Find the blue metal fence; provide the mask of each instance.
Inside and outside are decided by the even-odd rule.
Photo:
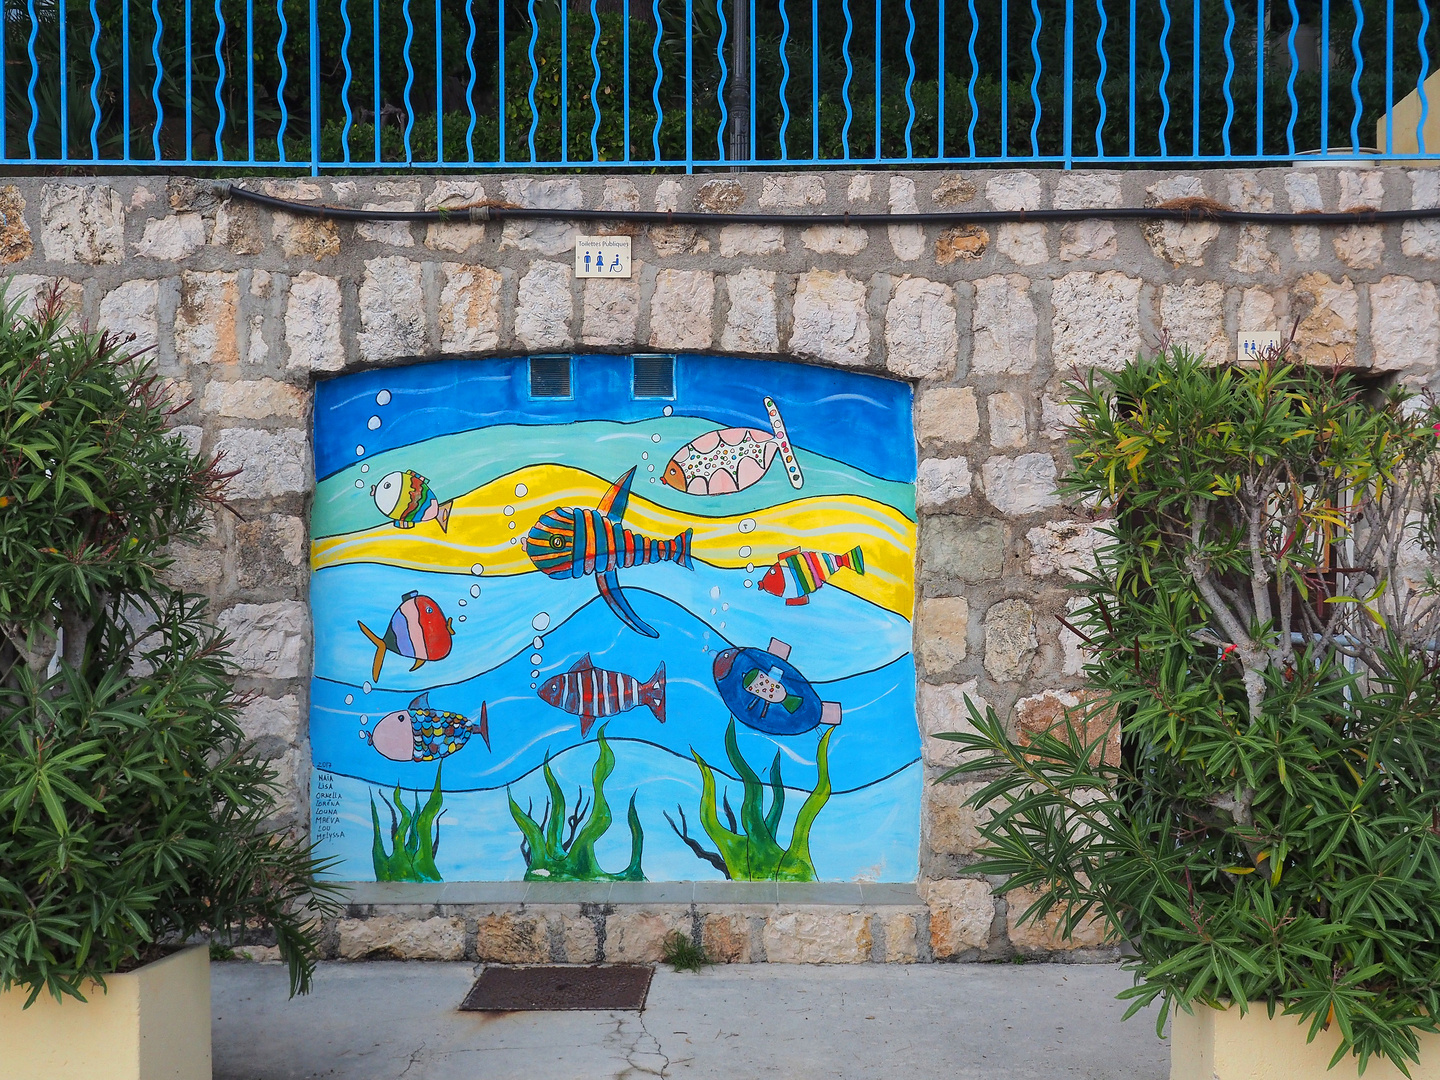
[[[1143,0],[370,0],[0,0],[0,157],[7,166],[304,170],[676,168],[1023,163],[1069,166],[1156,162],[1290,161],[1307,152],[1350,158],[1370,146],[1399,161],[1440,157],[1426,87],[1440,53],[1440,24],[1423,0]],[[1392,105],[1418,91],[1418,108],[1387,124]]]

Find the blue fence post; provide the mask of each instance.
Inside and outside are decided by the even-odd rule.
[[[319,33],[318,22],[318,0],[309,0],[310,101],[311,176],[318,176],[320,163],[320,143],[321,139],[320,122]]]
[[[1064,150],[1064,167],[1068,170],[1073,167],[1073,122],[1074,30],[1074,0],[1066,0],[1065,25],[1063,130]]]

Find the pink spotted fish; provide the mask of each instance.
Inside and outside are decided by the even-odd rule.
[[[716,495],[737,492],[757,483],[766,473],[777,456],[783,460],[791,486],[799,491],[803,483],[803,477],[790,444],[782,418],[773,400],[767,396],[764,400],[772,431],[755,428],[724,428],[705,433],[678,450],[667,465],[661,481],[674,489],[694,495]]]

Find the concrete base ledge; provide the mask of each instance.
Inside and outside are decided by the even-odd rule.
[[[346,883],[346,903],[352,906],[455,904],[586,904],[639,905],[700,903],[907,906],[924,904],[914,883],[801,883],[777,882],[702,881],[698,882],[472,882],[422,884],[386,882]]]

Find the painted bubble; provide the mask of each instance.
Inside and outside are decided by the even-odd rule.
[[[663,409],[663,415],[667,416],[671,416],[673,413],[673,408],[667,405]]]
[[[484,568],[482,564],[477,563],[471,565],[471,571],[472,575],[479,576],[483,575],[484,571]]]
[[[548,628],[550,624],[550,616],[545,612],[541,612],[536,615],[532,621],[532,627],[536,630],[542,632]]]
[[[756,521],[752,518],[746,518],[739,522],[738,528],[741,533],[749,533],[755,530],[756,526]]]
[[[749,561],[746,566],[747,573],[753,573],[755,568],[754,563]]]
[[[648,460],[649,456],[648,452],[642,452],[641,457],[642,460]]]
[[[365,452],[365,447],[362,445],[356,445],[356,456],[362,456]]]
[[[508,517],[513,516],[515,512],[515,509],[513,505],[506,505],[503,509],[504,515]]]
[[[654,463],[647,466],[647,472],[653,473],[655,469]]]
[[[739,549],[738,553],[740,557],[747,558],[752,554],[752,548],[748,545],[742,545]]]
[[[531,689],[535,689],[537,684],[533,682],[529,685]]]
[[[357,478],[354,485],[357,488],[363,489],[365,485],[363,480]]]
[[[377,415],[372,415],[367,422],[367,426],[369,430],[378,430],[381,426],[381,418]]]
[[[653,443],[659,443],[661,440],[661,436],[658,434],[652,434],[651,439]]]
[[[531,654],[530,661],[532,665],[538,665],[543,662],[543,658],[539,653]]]
[[[347,694],[344,700],[346,705],[350,705],[354,703],[354,698],[353,694]]]
[[[511,537],[509,541],[510,544],[513,545],[517,544],[517,538]]]
[[[533,679],[538,677],[539,673],[539,669],[532,669],[529,676]]]
[[[469,591],[472,597],[479,597],[481,594],[481,587],[477,584],[472,584]]]
[[[360,471],[363,473],[368,473],[370,468],[367,462],[360,466]]]
[[[364,715],[362,714],[360,718],[360,724],[364,725],[368,724],[369,720],[368,715]]]
[[[532,642],[532,647],[537,650],[543,648],[544,644],[543,638],[537,635]]]
[[[728,611],[730,606],[727,601],[727,603],[722,603],[721,607],[722,611]]]
[[[751,580],[747,579],[744,583],[744,587],[748,589],[752,587],[753,583]]]
[[[390,403],[392,397],[391,393],[387,388],[378,392],[376,396],[376,404],[380,406],[384,406]]]
[[[712,599],[718,599],[720,595],[721,591],[718,585],[711,587],[709,594]]]
[[[365,695],[371,693],[373,688],[370,682],[368,681],[362,684],[362,691]]]
[[[508,528],[513,531],[516,527],[516,524],[513,520],[508,523]]]
[[[457,621],[462,622],[462,623],[466,621],[466,616],[462,614],[463,615],[459,615]]]
[[[457,601],[458,605],[462,607],[467,606],[468,601],[462,598]]]
[[[716,615],[718,612],[716,608],[712,607],[709,612],[710,615]]]
[[[515,490],[515,494],[518,499],[528,494],[528,489],[527,485],[521,483],[516,485]]]

